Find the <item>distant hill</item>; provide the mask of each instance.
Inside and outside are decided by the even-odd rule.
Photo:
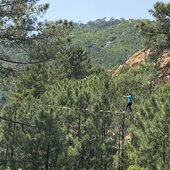
[[[140,31],[137,27],[138,23],[142,20],[137,20],[129,19],[131,20],[120,19],[120,20],[112,18],[107,21],[104,17],[103,19],[99,19],[95,21],[91,21],[86,24],[79,23],[75,23],[75,26],[73,32],[73,43],[78,44],[80,44],[87,49],[90,55],[91,59],[93,63],[101,64],[105,66],[110,69],[117,65],[119,65],[123,63],[135,52],[142,49],[143,48],[142,39],[141,34],[140,36]]]

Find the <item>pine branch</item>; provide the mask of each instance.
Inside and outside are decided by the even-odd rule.
[[[0,119],[5,121],[10,122],[16,124],[27,126],[32,127],[36,127],[38,126],[28,124],[21,122],[8,119],[4,117],[0,116]]]
[[[51,59],[49,58],[47,58],[42,60],[31,62],[21,62],[12,60],[8,60],[1,57],[0,56],[0,60],[8,63],[19,64],[25,65],[32,64],[36,64],[48,61],[49,60]]]

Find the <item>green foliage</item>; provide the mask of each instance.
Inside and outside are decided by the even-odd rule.
[[[75,169],[106,170],[115,169],[142,170],[169,169],[169,137],[170,121],[169,114],[170,86],[169,82],[161,88],[152,81],[155,74],[154,63],[146,62],[133,68],[126,67],[119,76],[111,78],[111,73],[98,63],[104,64],[111,68],[112,66],[122,62],[132,53],[142,47],[139,30],[136,27],[139,21],[131,20],[127,21],[123,19],[119,20],[111,19],[107,22],[105,18],[84,24],[77,24],[73,30],[72,24],[66,21],[48,22],[39,25],[42,30],[35,35],[30,35],[29,40],[24,43],[14,34],[15,42],[19,43],[19,48],[27,49],[26,54],[16,52],[16,48],[9,46],[4,47],[6,52],[10,49],[8,54],[15,53],[17,59],[22,59],[26,56],[27,65],[29,61],[39,62],[36,64],[28,66],[16,67],[24,70],[13,82],[13,87],[12,92],[8,95],[8,99],[0,113],[1,122],[0,127],[0,169],[8,169],[15,170],[21,167],[23,170],[46,169]],[[34,8],[36,1],[29,1],[12,0],[10,6],[12,10],[13,7],[17,17],[17,10],[25,3],[25,7],[31,6],[30,11],[39,12],[45,11],[47,6],[40,6],[43,8]],[[134,100],[132,107],[134,112],[124,112],[127,102],[123,95],[126,95],[132,93]],[[9,87],[10,83],[3,80],[5,86],[1,87],[2,95],[4,89]],[[27,36],[19,31],[18,36],[27,40]],[[22,13],[30,12],[28,8],[23,8]],[[151,11],[155,16],[159,16],[156,11]],[[9,25],[6,31],[11,29],[13,25]],[[34,16],[31,25],[36,23]],[[96,64],[92,65],[90,58]],[[15,2],[16,7],[11,5]],[[11,23],[16,24],[18,20]],[[42,61],[49,61],[44,64]],[[70,35],[73,35],[73,41]],[[19,28],[18,24],[15,28]]]
[[[169,120],[169,102],[170,97],[168,92],[170,88],[170,84],[168,82],[166,85],[158,89],[157,90],[144,104],[139,114],[140,114],[139,120],[135,127],[134,128],[134,137],[135,141],[133,145],[134,149],[136,150],[132,151],[136,153],[136,157],[135,158],[133,154],[128,153],[133,157],[131,157],[135,163],[144,167],[148,167],[150,169],[169,169],[170,165],[169,164],[169,151],[168,153],[169,147],[169,143],[168,145],[170,131]]]
[[[2,22],[0,24],[1,29],[0,34],[0,38],[5,41],[5,39],[16,41],[20,41],[25,39],[30,33],[38,29],[37,21],[37,17],[38,13],[40,15],[45,12],[48,8],[48,4],[41,5],[37,5],[37,2],[40,0],[23,0],[25,1],[19,0],[9,0],[11,1],[6,0],[0,2],[1,10],[1,14],[0,18]]]
[[[65,73],[66,73],[66,77],[70,79],[72,78],[74,79],[78,79],[86,77],[90,72],[91,67],[90,58],[88,56],[87,52],[86,52],[80,47],[72,47],[65,51],[65,56],[62,62],[64,70],[61,71]]]
[[[131,165],[127,170],[146,170],[143,168],[139,168],[141,167]]]
[[[6,170],[11,170],[8,166]],[[16,170],[23,170],[20,168],[18,169]]]
[[[15,73],[14,69],[17,71],[21,69],[17,64],[27,64],[29,58],[30,60],[30,54],[28,49],[24,48],[23,44],[31,44],[34,39],[38,37],[34,35],[40,34],[41,28],[41,27],[38,22],[38,16],[43,14],[47,10],[49,5],[47,4],[37,4],[39,0],[23,0],[25,1],[19,0],[4,0],[0,2],[1,13],[0,20],[1,20],[0,25],[0,59],[3,63],[0,63],[0,72],[5,74],[6,75],[10,76],[15,74],[16,76],[16,71]]]
[[[2,159],[5,159],[4,155],[7,154],[7,160],[4,160],[12,170],[15,167],[21,167],[24,169],[36,169],[36,167],[44,167],[49,166],[65,168],[75,167],[92,167],[97,170],[100,166],[105,167],[110,167],[112,163],[112,158],[107,158],[105,154],[111,153],[112,145],[117,145],[115,140],[111,141],[111,136],[105,131],[112,126],[112,119],[111,115],[107,115],[104,110],[108,110],[110,106],[109,105],[111,99],[108,100],[108,89],[107,91],[102,88],[108,87],[107,81],[100,81],[107,75],[99,77],[101,78],[91,76],[89,78],[77,80],[66,80],[56,81],[55,84],[51,85],[47,73],[48,68],[42,65],[40,65],[29,68],[27,72],[20,76],[20,78],[17,83],[15,93],[12,94],[10,102],[4,109],[3,116],[10,120],[23,123],[23,126],[17,123],[9,122],[4,122],[1,127],[4,131],[4,136],[1,140],[1,151]],[[40,94],[39,90],[45,88],[44,92]],[[8,140],[9,146],[4,145]],[[41,152],[42,158],[38,157]],[[5,133],[10,130],[12,133]],[[68,160],[72,160],[68,165]],[[102,160],[106,160],[103,165]],[[102,112],[98,111],[102,108]],[[6,166],[3,163],[2,166]],[[6,154],[6,149],[8,150]],[[91,162],[89,166],[89,161]]]
[[[152,48],[163,49],[169,49],[170,47],[170,3],[157,2],[154,6],[154,9],[149,11],[152,14],[155,19],[154,21],[148,21],[148,20],[141,22],[140,27],[142,31],[142,34],[145,36],[146,40],[146,45]]]
[[[72,23],[70,22],[64,21],[60,20],[62,21],[50,22],[46,22],[42,24],[41,25],[41,32],[36,36],[34,40],[30,41],[32,42],[22,44],[22,47],[28,51],[29,51],[29,60],[34,61],[38,61],[40,62],[52,60],[58,60],[68,47],[69,47],[70,43],[70,33],[72,29]]]
[[[110,169],[119,167],[119,145],[121,132],[122,122],[121,110],[125,108],[126,100],[120,95],[132,90],[135,95],[140,95],[141,99],[137,99],[133,106],[135,112],[137,105],[146,97],[141,95],[143,91],[149,94],[150,90],[145,85],[147,76],[146,72],[150,72],[148,64],[142,68],[138,67],[133,69],[128,69],[119,77],[111,79],[111,75],[101,68],[93,68],[94,75],[87,76],[80,79],[55,79],[56,75],[55,68],[51,67],[51,63],[47,64],[39,64],[34,66],[28,67],[27,71],[18,78],[15,91],[11,94],[9,103],[5,107],[3,111],[3,117],[11,121],[2,123],[1,129],[3,129],[0,147],[1,157],[4,163],[2,166],[8,165],[11,169],[21,167],[24,169],[35,169],[38,167],[52,167],[62,169],[81,169],[85,168],[98,169]],[[127,128],[133,123],[132,119],[133,115],[129,115],[126,119],[125,127],[128,134]],[[136,79],[136,74],[141,75]]]
[[[125,19],[120,20],[110,19],[111,20],[107,21],[104,19],[100,20],[96,20],[96,21],[85,24],[76,25],[74,29],[73,30],[73,43],[77,44],[81,44],[82,46],[86,47],[90,54],[90,57],[93,63],[105,65],[108,68],[112,68],[113,66],[121,64],[125,62],[128,57],[138,50],[142,48],[143,48],[142,42],[142,38],[140,34],[139,28],[135,27],[139,24],[139,20],[123,20]]]
[[[26,68],[25,65],[45,62],[53,60],[58,60],[64,52],[70,42],[69,34],[72,29],[72,23],[67,21],[47,22],[42,23],[38,22],[38,15],[40,15],[46,11],[49,4],[37,5],[38,0],[34,1],[35,0],[27,0],[23,1],[19,0],[13,0],[9,2],[7,1],[2,1],[0,5],[2,8],[2,15],[1,17],[2,21],[0,27],[2,28],[0,32],[0,52],[1,54],[0,59],[2,62],[0,65],[1,72],[10,75],[15,75],[20,71],[24,70]]]

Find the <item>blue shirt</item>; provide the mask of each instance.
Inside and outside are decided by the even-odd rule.
[[[127,96],[128,100],[128,104],[130,102],[132,102],[133,98],[131,95],[129,95]]]

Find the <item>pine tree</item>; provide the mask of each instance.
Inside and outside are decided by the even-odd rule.
[[[170,135],[169,126],[169,97],[170,97],[168,92],[170,87],[168,82],[164,87],[162,87],[146,101],[140,112],[140,117],[138,122],[134,128],[135,142],[133,145],[134,148],[132,154],[133,163],[145,167],[149,169],[169,169],[170,165],[169,164],[169,151],[168,153],[169,147],[169,133]]]
[[[155,19],[155,21],[148,21],[148,20],[141,22],[140,26],[142,31],[142,33],[146,38],[146,43],[149,47],[156,48],[160,50],[165,49],[169,49],[170,47],[170,9],[170,3],[157,2],[154,6],[154,9],[149,11],[153,16]]]

